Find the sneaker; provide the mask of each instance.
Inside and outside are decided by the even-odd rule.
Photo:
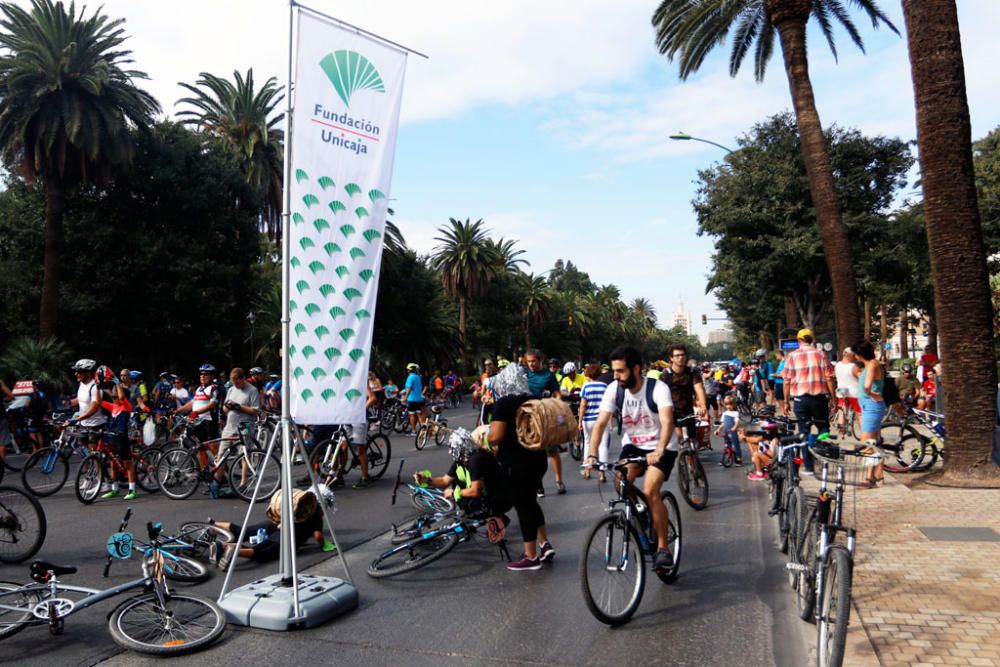
[[[666,550],[657,550],[653,560],[653,569],[658,571],[667,570],[673,567],[674,561],[672,553]]]
[[[815,472],[812,470],[808,470],[804,469],[800,471],[800,475],[808,477],[812,477],[815,476]]]
[[[211,564],[217,564],[219,559],[219,555],[223,545],[221,541],[217,540],[213,540],[209,545],[208,552],[208,559]]]
[[[739,465],[743,465],[743,461],[742,458],[737,458],[735,459],[734,460],[735,464]]]
[[[540,558],[530,559],[526,554],[522,554],[518,560],[507,564],[506,566],[509,571],[532,571],[541,569],[542,565]]]
[[[753,472],[747,474],[748,479],[756,481],[761,481],[767,478],[762,474]]]
[[[371,484],[371,480],[367,478],[361,478],[359,481],[352,485],[352,489],[362,489],[366,488]]]
[[[548,541],[540,544],[538,560],[541,562],[550,562],[554,557],[556,553],[554,549]]]
[[[545,497],[545,493],[544,488],[543,486],[539,486],[537,490],[536,495],[539,499]]]
[[[561,480],[556,482],[557,492],[558,495],[562,495],[566,493],[566,488],[564,483]]]
[[[236,552],[236,544],[229,544],[224,546],[223,553],[218,558],[217,563],[218,569],[224,570],[228,568]]]
[[[110,499],[118,497],[120,494],[117,489],[113,489],[101,495],[101,499]]]
[[[135,490],[131,490],[122,498],[126,501],[129,501],[134,500],[137,496],[137,494]]]

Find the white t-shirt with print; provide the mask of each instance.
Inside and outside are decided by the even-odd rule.
[[[660,425],[659,416],[651,411],[647,404],[645,383],[651,381],[645,378],[635,394],[626,388],[622,408],[622,446],[630,444],[645,451],[654,451],[657,447]],[[618,381],[614,381],[608,387],[603,396],[599,411],[615,414],[617,410],[616,400],[618,392]],[[659,408],[673,406],[670,390],[666,382],[656,381],[653,391],[653,400]],[[667,449],[671,451],[679,451],[679,443],[675,433],[671,434]]]
[[[86,383],[80,383],[77,394],[78,406],[79,414],[84,414],[91,409],[93,403],[100,400],[100,392],[94,380],[92,380]],[[99,409],[95,414],[79,422],[81,426],[91,427],[102,426],[106,420],[105,414]]]

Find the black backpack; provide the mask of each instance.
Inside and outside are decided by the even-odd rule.
[[[658,407],[653,397],[655,386],[661,380],[653,380],[647,377],[645,385],[645,396],[647,405],[654,415],[658,414]],[[619,382],[617,385],[616,404],[618,419],[618,435],[621,436],[623,427],[621,415],[625,397],[625,387]]]

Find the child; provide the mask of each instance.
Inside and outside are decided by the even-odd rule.
[[[765,422],[760,425],[763,431],[763,435],[756,444],[756,451],[753,452],[752,459],[754,466],[754,472],[748,473],[747,478],[751,480],[758,481],[764,480],[768,477],[763,473],[763,468],[771,465],[777,453],[780,441],[775,423]],[[748,437],[748,445],[751,443]]]
[[[736,407],[736,397],[730,394],[724,398],[723,403],[724,410],[722,414],[722,423],[715,431],[715,435],[718,436],[724,431],[723,436],[727,443],[731,445],[735,452],[735,462],[742,466],[742,456],[739,435],[737,430],[740,417]]]

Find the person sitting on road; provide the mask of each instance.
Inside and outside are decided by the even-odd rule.
[[[762,422],[760,425],[763,435],[753,436],[747,435],[748,444],[751,448],[754,471],[747,474],[748,480],[761,481],[767,479],[764,469],[772,464],[777,454],[780,441],[777,426],[774,422]]]
[[[209,560],[221,569],[226,569],[235,555],[261,563],[278,560],[280,556],[280,537],[282,490],[278,490],[271,498],[266,514],[266,521],[247,526],[245,538],[251,546],[242,546],[238,549],[236,543],[213,542],[209,548]],[[335,545],[323,536],[323,515],[316,496],[313,492],[294,489],[292,493],[292,499],[296,548],[302,548],[312,537],[325,553],[336,550]],[[209,520],[209,523],[229,531],[238,537],[243,527],[239,524],[230,522]]]
[[[414,472],[414,482],[445,490],[444,497],[454,499],[459,507],[470,517],[503,517],[505,525],[508,521],[504,515],[511,507],[506,487],[502,480],[500,467],[497,458],[497,450],[487,442],[475,442],[468,431],[458,428],[450,436],[448,441],[453,463],[444,475],[432,476],[429,470]]]

